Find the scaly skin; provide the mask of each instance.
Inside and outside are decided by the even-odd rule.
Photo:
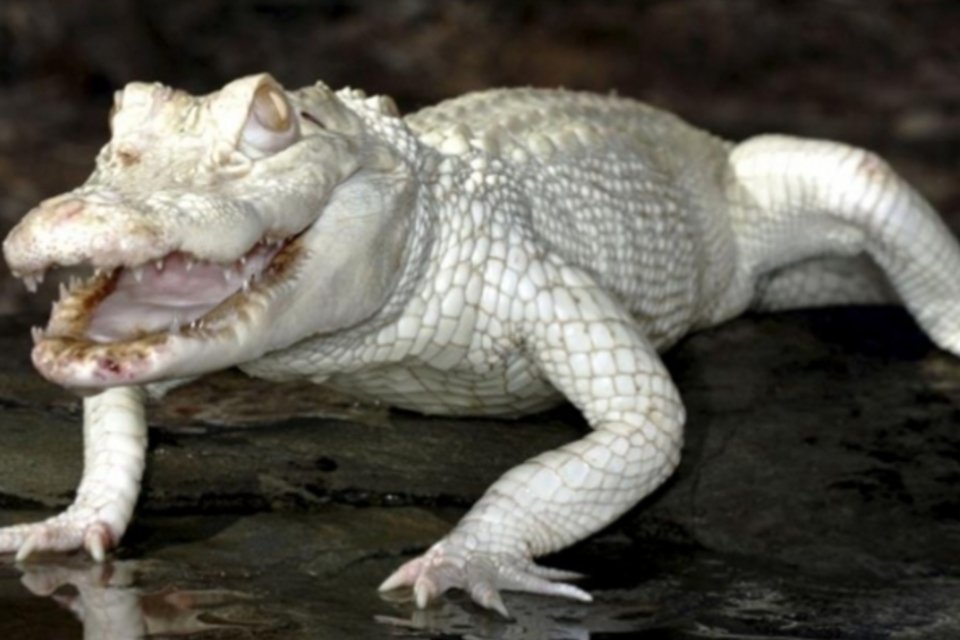
[[[128,402],[142,385],[154,391],[232,364],[266,379],[309,378],[424,413],[516,415],[545,408],[566,398],[581,410],[592,428],[583,438],[524,462],[501,477],[447,536],[385,580],[381,589],[411,586],[420,607],[450,588],[465,588],[477,603],[507,614],[499,591],[511,589],[590,600],[568,573],[535,565],[533,559],[572,544],[611,522],[662,483],[678,465],[684,406],[657,353],[692,330],[717,324],[746,310],[901,299],[940,347],[959,353],[960,249],[930,207],[874,155],[836,143],[764,135],[733,146],[634,100],[557,91],[507,90],[470,94],[401,119],[389,99],[318,86],[286,93],[268,76],[253,76],[202,99],[143,84],[126,88],[112,121],[114,133],[87,185],[34,209],[9,236],[3,249],[13,271],[31,281],[52,265],[87,263],[111,271],[67,292],[45,331],[37,331],[34,360],[41,373],[60,384],[89,391],[87,424],[119,392]],[[0,549],[9,551],[86,546],[96,558],[119,538],[129,520],[142,462],[142,415],[128,408],[140,450],[127,452],[132,464],[90,454],[76,512],[87,514],[0,532]],[[197,282],[224,266],[249,285],[207,294]],[[137,266],[159,263],[138,286]],[[157,291],[191,300],[186,310]],[[105,448],[88,432],[87,448]]]

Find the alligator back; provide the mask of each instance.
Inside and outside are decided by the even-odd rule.
[[[737,249],[726,211],[723,186],[728,174],[728,145],[668,113],[630,99],[563,91],[528,89],[502,89],[471,94],[430,107],[407,117],[407,122],[425,143],[447,154],[485,153],[502,159],[521,183],[530,204],[530,222],[540,240],[568,261],[592,273],[605,289],[617,295],[645,326],[649,337],[659,346],[666,346],[692,327],[705,322],[733,276]]]

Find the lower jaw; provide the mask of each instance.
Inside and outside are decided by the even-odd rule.
[[[47,379],[61,386],[82,392],[98,391],[108,387],[141,384],[176,377],[200,374],[213,370],[207,365],[222,364],[219,368],[230,366],[236,362],[222,362],[216,350],[243,358],[244,345],[240,344],[235,330],[239,324],[247,325],[246,336],[258,334],[256,327],[264,322],[248,294],[230,296],[198,321],[171,331],[131,332],[126,336],[107,341],[93,339],[89,334],[91,313],[105,291],[109,291],[110,275],[89,280],[54,310],[47,330],[35,330],[32,357],[35,368]]]
[[[269,334],[272,303],[276,302],[275,288],[263,288],[231,296],[198,321],[174,331],[162,331],[140,334],[113,341],[94,341],[87,333],[90,316],[70,312],[83,306],[86,299],[81,295],[71,298],[68,305],[53,315],[48,331],[36,333],[32,357],[34,365],[40,374],[58,385],[83,393],[95,392],[109,387],[145,384],[164,380],[197,376],[255,359],[263,355]]]
[[[144,339],[122,343],[107,344],[98,343],[66,337],[50,337],[41,339],[34,347],[31,355],[35,368],[47,379],[61,386],[76,390],[98,391],[108,387],[146,383],[155,376],[150,373],[156,370],[156,357],[161,356],[169,336],[160,334]]]

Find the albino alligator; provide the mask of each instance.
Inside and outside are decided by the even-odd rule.
[[[145,461],[146,430],[141,389],[158,393],[185,380],[235,365],[253,376],[275,380],[307,378],[426,413],[515,415],[542,409],[566,398],[581,410],[592,428],[583,438],[524,462],[498,479],[449,535],[385,580],[382,590],[412,585],[419,607],[449,588],[464,588],[479,604],[506,613],[499,590],[519,590],[589,600],[589,594],[567,582],[574,574],[533,564],[534,558],[574,543],[614,520],[667,479],[679,460],[685,409],[657,353],[694,329],[718,324],[746,310],[901,299],[939,347],[960,354],[960,250],[932,208],[873,154],[836,143],[764,135],[733,146],[632,99],[525,88],[474,93],[401,118],[390,98],[316,85],[287,93],[267,74],[234,81],[210,96],[196,97],[158,85],[132,83],[117,95],[110,140],[87,183],[32,210],[7,237],[3,249],[10,268],[32,288],[52,266],[91,265],[96,275],[65,289],[46,328],[34,330],[33,361],[44,377],[84,394],[85,469],[73,506],[50,520],[0,529],[0,550],[24,558],[34,551],[86,548],[97,561],[117,543],[131,519]]]

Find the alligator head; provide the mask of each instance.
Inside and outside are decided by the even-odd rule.
[[[411,169],[384,137],[384,130],[405,130],[389,98],[369,98],[352,91],[334,93],[321,84],[289,93],[266,74],[237,79],[211,95],[197,97],[159,85],[132,83],[117,94],[110,122],[113,137],[98,154],[95,171],[81,187],[43,202],[25,216],[4,241],[3,252],[12,272],[33,289],[50,268],[89,264],[95,274],[62,289],[46,329],[34,329],[33,363],[44,376],[64,386],[85,390],[193,376],[251,360],[309,336],[348,328],[375,314],[392,290],[403,254],[415,197]],[[368,127],[371,121],[391,126]]]

